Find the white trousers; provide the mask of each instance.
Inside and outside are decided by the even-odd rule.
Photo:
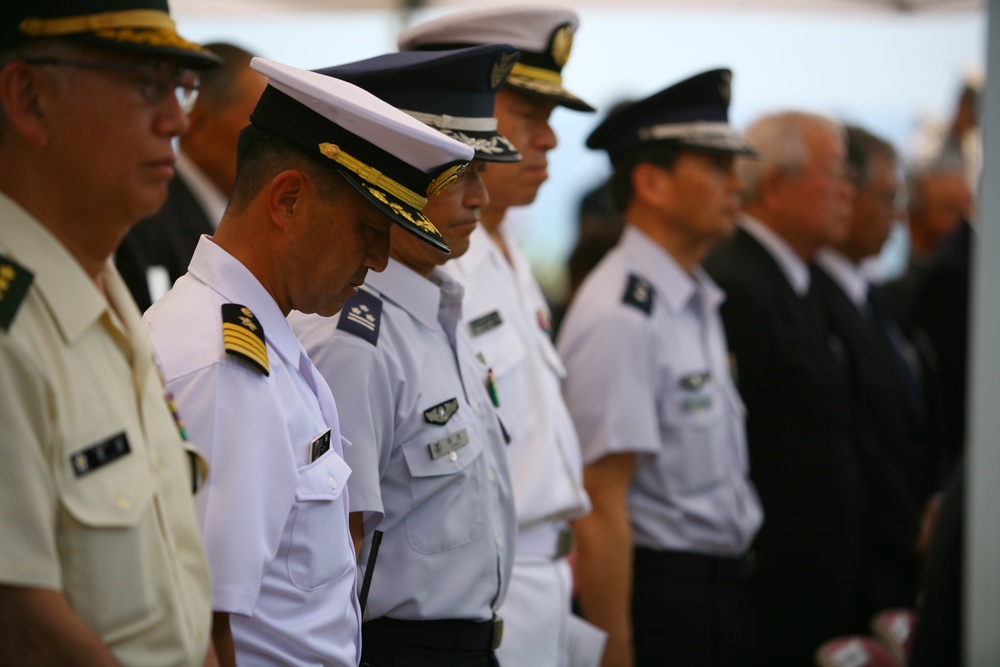
[[[603,638],[595,637],[596,629],[571,615],[572,573],[565,558],[554,561],[544,557],[517,555],[515,561],[505,600],[498,613],[504,620],[503,641],[496,654],[501,667],[595,667],[599,664],[603,647]]]

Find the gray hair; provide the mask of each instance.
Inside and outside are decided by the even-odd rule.
[[[758,158],[741,158],[736,161],[736,170],[744,185],[744,201],[753,202],[760,196],[760,190],[764,177],[774,171],[794,175],[803,169],[809,157],[805,139],[806,130],[817,126],[826,130],[843,141],[845,136],[841,125],[823,116],[806,112],[788,111],[765,116],[755,121],[744,133],[745,139],[760,153]]]
[[[76,57],[85,51],[84,47],[65,40],[53,39],[44,39],[4,50],[0,54],[0,71],[13,62],[32,58],[47,57],[64,57],[69,58]],[[6,132],[7,122],[4,110],[0,106],[0,143],[2,143]]]

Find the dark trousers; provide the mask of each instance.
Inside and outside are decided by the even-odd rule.
[[[747,581],[747,563],[745,558],[726,558],[679,552],[665,552],[636,548],[634,554],[632,612],[633,633],[637,667],[751,667],[756,665],[756,634],[753,609]]]
[[[492,622],[480,623],[462,620],[404,621],[386,618],[380,618],[362,624],[362,652],[361,667],[500,667],[492,647]]]

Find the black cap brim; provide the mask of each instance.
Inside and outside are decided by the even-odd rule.
[[[337,172],[364,198],[385,214],[396,224],[442,253],[451,254],[450,249],[444,241],[443,237],[430,220],[417,209],[394,197],[385,191],[372,185],[352,172],[338,169]]]

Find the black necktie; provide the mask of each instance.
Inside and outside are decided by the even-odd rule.
[[[868,293],[869,317],[883,340],[890,351],[893,362],[897,367],[911,401],[922,415],[924,406],[923,396],[919,381],[904,352],[906,343],[892,315],[884,295],[879,287],[875,285],[869,285]]]

